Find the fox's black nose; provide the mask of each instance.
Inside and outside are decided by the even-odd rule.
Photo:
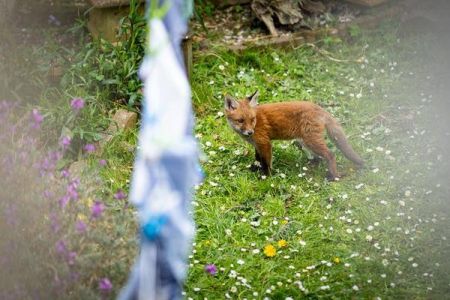
[[[246,130],[248,131],[244,131],[243,134],[247,136],[249,136],[253,135],[254,131],[255,130]]]

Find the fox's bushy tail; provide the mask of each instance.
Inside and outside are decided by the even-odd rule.
[[[338,122],[330,115],[327,119],[325,126],[326,126],[327,133],[329,137],[336,145],[339,148],[346,158],[350,160],[360,167],[364,166],[364,160],[356,153],[348,142],[344,132],[342,128]]]

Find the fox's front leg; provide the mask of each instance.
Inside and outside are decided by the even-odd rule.
[[[262,172],[266,175],[271,175],[272,163],[272,147],[270,142],[262,144],[257,144],[255,148],[259,156],[262,169]]]
[[[254,172],[258,171],[260,170],[262,165],[261,160],[261,158],[256,148],[255,149],[255,163],[252,164],[250,168],[251,171]]]

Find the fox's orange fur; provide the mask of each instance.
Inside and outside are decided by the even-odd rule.
[[[229,96],[225,96],[225,113],[231,127],[245,140],[254,146],[256,160],[261,164],[262,170],[265,174],[270,174],[272,166],[272,140],[296,140],[314,153],[316,157],[324,158],[328,165],[328,179],[334,180],[340,176],[337,170],[335,156],[329,149],[324,138],[324,131],[326,130],[330,138],[350,161],[361,167],[365,163],[349,144],[339,123],[327,112],[319,106],[311,102],[299,101],[286,102],[258,105],[257,101],[258,91],[251,96],[239,101]]]

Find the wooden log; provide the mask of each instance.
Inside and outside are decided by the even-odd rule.
[[[221,8],[231,6],[237,5],[241,5],[250,4],[251,0],[215,0],[210,1],[217,7]]]
[[[89,0],[93,7],[100,8],[112,7],[129,6],[130,2],[130,0]],[[138,2],[144,2],[144,0],[138,0]]]
[[[249,40],[244,43],[230,46],[228,48],[233,51],[240,51],[244,50],[248,48],[258,48],[271,46],[272,47],[296,47],[302,44],[314,42],[318,39],[323,37],[330,33],[328,29],[319,29],[317,30],[303,30],[287,35],[280,35],[275,37],[271,36],[267,36],[255,39]]]
[[[270,36],[266,36],[246,41],[243,43],[229,46],[228,49],[235,51],[241,51],[250,48],[257,48],[270,46],[279,47],[295,47],[307,43],[313,43],[325,36],[333,35],[337,35],[345,38],[348,34],[348,27],[352,25],[357,25],[363,28],[370,29],[376,28],[383,20],[399,16],[404,11],[404,7],[402,3],[401,3],[378,12],[377,14],[363,16],[356,19],[352,22],[339,24],[336,28],[321,28],[314,30],[303,30],[287,35],[281,35],[276,37]]]
[[[379,5],[380,5],[388,1],[389,0],[346,0],[346,1],[351,3],[360,5],[369,7],[373,7]]]

